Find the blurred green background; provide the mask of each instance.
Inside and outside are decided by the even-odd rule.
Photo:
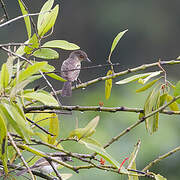
[[[89,58],[93,61],[92,64],[83,64],[83,66],[88,66],[107,63],[107,59],[110,49],[112,41],[118,32],[129,29],[116,48],[111,59],[113,63],[119,62],[122,65],[115,68],[116,72],[147,63],[155,62],[160,58],[164,60],[174,59],[180,55],[179,47],[180,35],[180,13],[179,9],[180,5],[180,1],[176,0],[171,1],[167,0],[152,1],[136,0],[115,0],[111,1],[107,0],[90,1],[84,0],[69,0],[63,1],[57,0],[54,2],[60,4],[60,12],[54,30],[54,34],[47,39],[63,39],[77,44],[88,54]],[[160,115],[159,127],[159,131],[151,136],[145,131],[144,123],[140,125],[111,146],[107,150],[110,154],[120,162],[132,152],[134,145],[139,138],[142,141],[141,148],[137,158],[137,168],[141,169],[151,161],[179,145],[180,125],[179,120],[179,116]],[[104,102],[104,106],[123,106],[143,108],[143,104],[147,96],[147,92],[139,94],[135,94],[135,90],[141,86],[134,83],[121,86],[113,84],[112,95],[108,101],[104,99],[104,81],[88,87],[84,90],[80,89],[73,92],[73,98],[60,98],[63,104],[71,105],[98,105],[99,101]],[[60,133],[61,137],[65,137],[75,126],[75,121],[78,117],[80,127],[84,127],[89,121],[97,115],[100,115],[100,122],[94,136],[100,143],[104,144],[122,131],[138,119],[138,114],[123,112],[112,113],[94,112],[87,112],[83,113],[77,112],[73,112],[73,116],[62,115],[60,118],[61,128]],[[180,176],[180,153],[178,152],[157,164],[151,169],[153,172],[158,173],[171,180],[178,180]],[[0,44],[12,42],[24,42],[27,37],[23,19],[0,29]],[[89,170],[82,170],[79,175],[74,173],[71,179],[78,180],[102,179],[107,180],[128,179],[124,176],[120,176],[115,174],[94,169]],[[99,68],[82,71],[80,77],[82,82],[103,76],[107,73],[108,68]],[[8,0],[4,1],[11,20],[21,14],[17,1]],[[178,81],[180,76],[179,65],[165,67],[169,80],[174,83]],[[28,6],[31,13],[39,12],[45,0],[25,0],[27,6]],[[56,50],[60,52],[60,59],[49,61],[52,64],[59,70],[62,62],[68,56],[69,52]],[[63,143],[64,147],[69,150],[75,152],[84,152],[87,150],[82,146],[78,146],[74,143]],[[50,80],[57,91],[63,84],[56,81]],[[6,60],[6,55],[1,49],[0,54],[1,63]],[[64,168],[63,171],[72,173],[71,171]],[[41,87],[45,86],[45,82],[42,80]],[[0,16],[4,13],[0,7],[0,9]],[[121,78],[117,78],[114,82]],[[158,68],[153,69],[158,71]]]

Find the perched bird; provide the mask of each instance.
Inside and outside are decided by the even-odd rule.
[[[41,158],[39,159],[35,162],[36,163],[29,168],[32,170],[38,170],[43,173],[49,174],[54,171],[52,167],[49,163],[45,158]],[[64,161],[62,162],[70,161],[68,162],[72,161],[72,158],[61,152],[56,152],[58,153],[52,153],[50,154],[52,158],[57,159],[55,160]],[[17,173],[16,172],[16,176],[20,176],[29,171],[27,169],[23,169],[25,170],[22,170]],[[60,164],[52,161],[53,166],[56,168],[57,168],[61,165]]]
[[[88,57],[86,53],[84,51],[80,50],[75,50],[77,51],[73,51],[69,56],[68,59],[66,59],[63,63],[61,67],[61,74],[63,78],[67,80],[64,84],[63,86],[61,95],[64,96],[70,96],[72,95],[72,91],[71,86],[72,86],[72,82],[77,81],[80,71],[81,66],[81,62],[85,60],[91,62]]]

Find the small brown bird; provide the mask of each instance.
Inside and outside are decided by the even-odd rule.
[[[41,158],[35,162],[36,163],[29,168],[32,170],[39,170],[40,172],[49,174],[54,171],[50,164],[49,163],[45,158]],[[58,153],[51,153],[50,155],[57,160],[65,162],[67,161],[71,162],[72,160],[72,158],[65,154],[61,152],[56,152]],[[15,175],[18,176],[22,176],[23,174],[29,172],[27,171],[29,170],[25,169],[20,171]],[[55,162],[52,162],[54,167],[57,168],[61,165]]]
[[[76,50],[78,51],[73,51],[69,56],[63,63],[61,67],[61,74],[63,78],[67,80],[64,84],[63,86],[61,95],[64,96],[70,96],[72,95],[72,91],[71,86],[72,88],[72,82],[77,81],[80,71],[81,66],[81,62],[85,60],[91,62],[88,57],[86,53],[85,52],[81,50]],[[79,70],[76,70],[77,69]]]

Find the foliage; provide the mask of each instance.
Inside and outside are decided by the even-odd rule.
[[[57,114],[60,109],[64,110],[56,96],[54,97],[51,92],[43,89],[27,88],[28,85],[43,77],[52,90],[54,89],[44,75],[46,74],[62,84],[66,80],[54,73],[55,68],[47,62],[50,60],[59,58],[59,53],[53,48],[59,48],[63,50],[76,50],[81,48],[77,45],[64,40],[54,40],[48,41],[43,44],[41,43],[42,39],[46,39],[53,31],[59,11],[59,5],[54,5],[54,0],[47,0],[38,15],[38,19],[36,24],[36,28],[33,27],[31,17],[27,16],[29,12],[22,0],[18,0],[20,8],[24,18],[28,38],[25,43],[18,48],[15,52],[11,52],[6,62],[2,65],[0,75],[0,157],[4,172],[2,171],[3,176],[10,177],[11,175],[9,162],[15,165],[14,169],[18,168],[15,160],[20,157],[24,165],[23,152],[30,152],[36,156],[45,158],[49,162],[54,161],[61,164],[61,168],[65,167],[77,172],[81,169],[98,168],[103,170],[126,175],[129,180],[138,180],[141,176],[164,180],[167,179],[160,175],[152,172],[138,171],[136,161],[137,155],[140,150],[140,140],[136,145],[130,156],[127,169],[122,163],[120,163],[105,149],[139,124],[145,121],[145,126],[148,133],[153,134],[158,131],[159,121],[159,114],[164,112],[168,114],[165,108],[169,107],[170,113],[179,115],[180,93],[180,80],[176,85],[172,85],[167,79],[166,71],[161,67],[161,60],[157,64],[160,69],[159,71],[147,72],[130,76],[130,77],[117,81],[115,84],[120,85],[136,82],[141,86],[135,93],[144,92],[152,88],[145,101],[143,110],[139,111],[139,120],[134,124],[115,137],[104,146],[99,141],[92,137],[99,123],[103,124],[103,119],[97,116],[90,121],[85,127],[81,128],[77,127],[71,131],[66,138],[59,138],[59,134],[62,137],[60,124],[61,122]],[[121,75],[114,72],[113,66],[111,62],[111,56],[119,41],[128,30],[118,33],[113,41],[108,60],[111,68],[107,73],[105,78],[97,78],[94,82],[98,82],[105,79],[105,97],[107,101],[110,97],[112,88],[113,88],[113,79]],[[44,151],[32,146],[32,143],[40,144],[52,150],[60,151],[89,165],[83,165],[73,166],[65,162],[55,160]],[[74,141],[80,146],[83,145],[94,154],[81,154],[68,152],[61,142],[63,141],[69,142]],[[68,179],[72,174],[62,175],[62,179]],[[95,108],[97,111],[103,107],[103,103],[99,103],[99,107]],[[39,111],[34,112],[32,108],[39,108]],[[101,156],[101,160],[98,160],[97,155]],[[74,109],[81,111],[78,106]],[[125,106],[120,109],[125,111]],[[105,160],[110,164],[105,165]],[[43,59],[39,63],[38,58]],[[87,83],[86,86],[90,85],[92,82]],[[83,110],[89,109],[85,106]],[[126,74],[131,73],[130,69]],[[10,52],[5,47],[6,52]],[[32,162],[28,162],[30,167]],[[161,82],[162,78],[165,81]],[[140,67],[137,71],[142,69]],[[57,176],[59,174],[55,171]]]

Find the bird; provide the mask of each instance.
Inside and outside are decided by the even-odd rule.
[[[34,164],[35,165],[30,166],[30,169],[33,170],[38,170],[43,173],[49,174],[54,171],[52,167],[46,159],[42,157],[43,158],[38,159]],[[57,153],[51,153],[50,156],[51,156],[57,160],[65,162],[67,161],[71,162],[72,160],[72,158],[64,153],[60,152],[55,152]],[[16,176],[21,176],[25,173],[28,172],[28,169],[24,169],[22,170],[17,173],[16,172]],[[52,162],[53,166],[57,169],[60,165],[60,164],[53,161]]]
[[[71,52],[68,58],[62,63],[61,70],[61,76],[68,81],[64,82],[64,83],[61,94],[63,97],[66,96],[72,96],[72,91],[71,86],[72,88],[72,82],[77,81],[80,73],[81,63],[82,61],[86,61],[91,62],[91,60],[90,60],[85,52],[81,50],[77,50],[72,52]]]

